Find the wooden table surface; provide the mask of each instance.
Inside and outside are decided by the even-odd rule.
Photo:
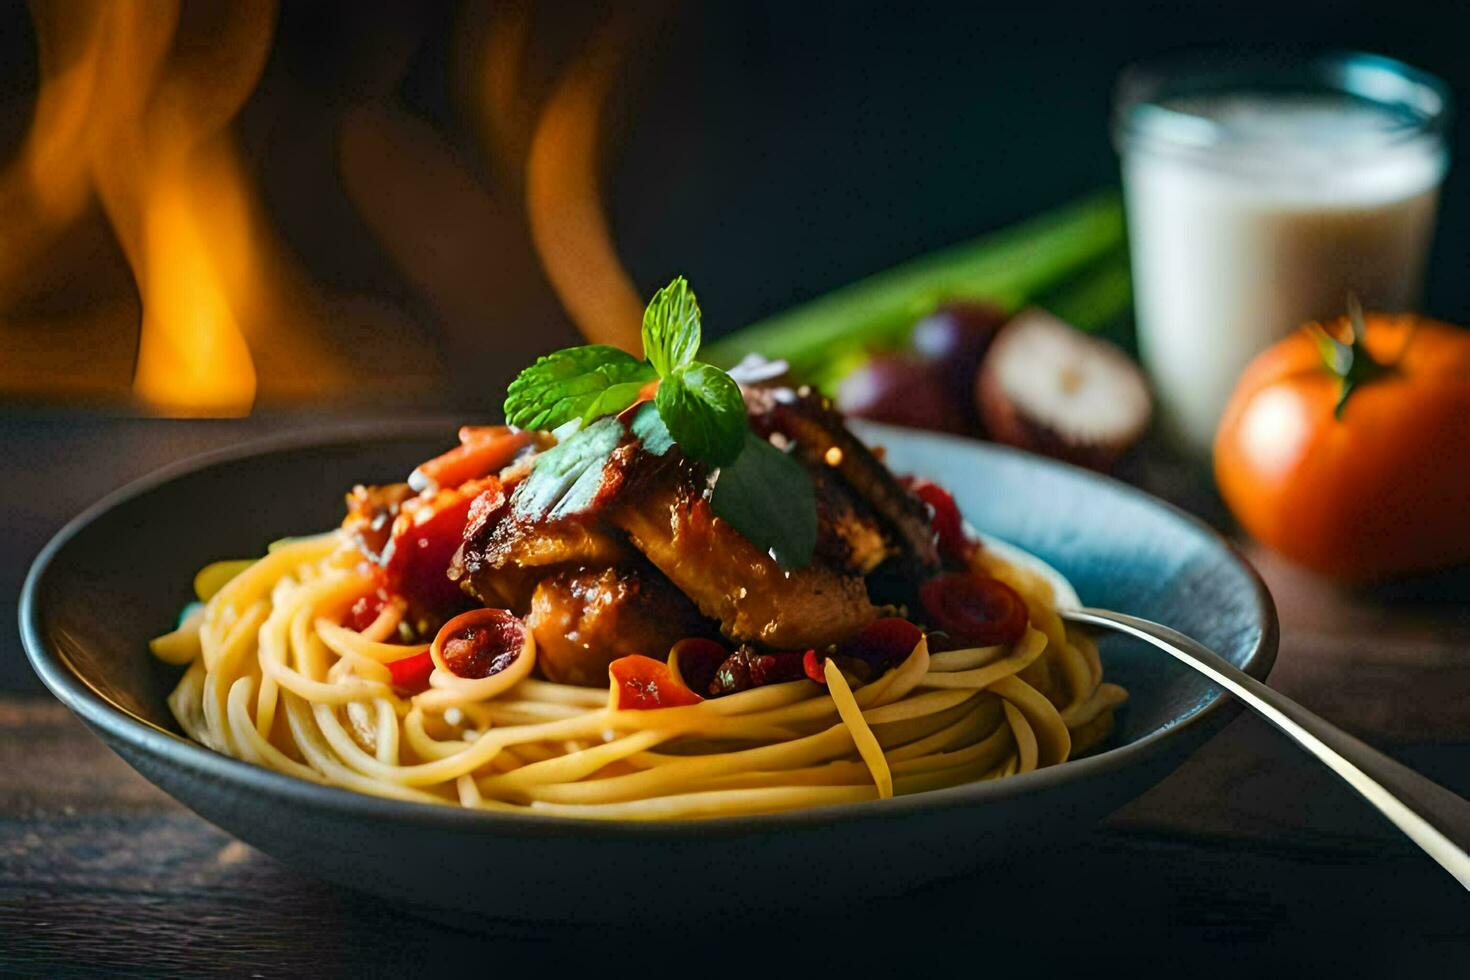
[[[409,916],[388,904],[306,878],[206,824],[135,774],[35,683],[23,663],[12,618],[0,634],[0,975],[366,975],[425,972],[461,962],[487,973],[508,962],[535,967],[649,965],[674,968],[749,960],[755,968],[940,964],[1039,972],[1133,963],[1145,971],[1366,976],[1464,976],[1470,963],[1470,896],[1318,766],[1254,717],[1240,717],[1168,779],[1079,840],[991,871],[881,903],[776,917],[754,908],[738,921],[664,927],[658,909],[632,910],[624,927],[527,927],[489,921],[473,932]],[[1280,610],[1283,640],[1271,683],[1312,709],[1454,789],[1470,796],[1470,573],[1451,574],[1367,594],[1344,593],[1252,548]],[[9,459],[0,470],[0,591],[9,617],[21,574],[45,538],[76,510],[115,485],[179,456],[296,422],[172,423],[66,418],[10,419],[0,422]],[[1177,498],[1180,484],[1146,473],[1143,481]]]

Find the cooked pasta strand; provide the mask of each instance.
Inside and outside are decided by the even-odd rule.
[[[295,777],[402,800],[593,819],[643,820],[729,816],[886,798],[1053,766],[1105,739],[1126,692],[1104,680],[1095,644],[1057,618],[1047,583],[982,551],[981,568],[1013,586],[1024,598],[1032,624],[1016,644],[930,653],[926,637],[893,669],[859,684],[825,659],[825,686],[802,678],[683,706],[643,710],[610,710],[607,689],[577,687],[536,679],[534,641],[509,670],[471,681],[456,676],[438,659],[426,690],[413,696],[395,688],[389,664],[431,650],[430,644],[394,643],[408,607],[395,598],[360,632],[342,624],[349,607],[376,589],[345,533],[281,541],[258,561],[221,564],[204,577],[208,599],[151,646],[159,660],[186,667],[168,702],[183,732],[206,746]]]

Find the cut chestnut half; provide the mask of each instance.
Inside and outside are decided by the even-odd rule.
[[[1027,309],[1016,316],[997,336],[984,362],[976,383],[976,403],[989,434],[998,441],[1099,470],[1108,468],[1144,434],[1151,416],[1152,400],[1141,370],[1123,351],[1108,342],[1088,336],[1041,309]]]

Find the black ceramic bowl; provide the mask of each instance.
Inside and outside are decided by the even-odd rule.
[[[1017,777],[884,801],[766,816],[674,823],[608,823],[479,812],[387,800],[312,784],[216,754],[180,736],[164,700],[178,672],[152,660],[146,641],[172,627],[198,568],[214,558],[258,555],[269,540],[329,527],[340,521],[343,491],[356,482],[391,481],[454,440],[451,425],[416,423],[293,435],[215,453],[170,468],[111,495],[66,526],[38,557],[21,596],[21,626],[27,654],[46,685],[136,769],[208,820],[283,861],[330,880],[414,904],[525,920],[614,917],[628,909],[806,906],[899,891],[985,865],[998,875],[1019,873],[1029,847],[1083,829],[1160,780],[1235,711],[1207,682],[1164,656],[1121,639],[1102,644],[1107,675],[1132,693],[1107,749],[1086,758]],[[1277,629],[1272,601],[1258,578],[1223,539],[1192,518],[1114,480],[1003,448],[906,430],[864,426],[861,434],[886,446],[894,470],[926,475],[951,488],[972,524],[1043,557],[1071,580],[1085,602],[1162,621],[1193,635],[1254,676],[1265,677],[1276,653]]]

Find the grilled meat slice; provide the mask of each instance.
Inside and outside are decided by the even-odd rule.
[[[560,566],[608,566],[637,558],[620,531],[604,522],[596,512],[551,519],[539,518],[517,512],[514,503],[524,483],[520,483],[508,501],[492,511],[471,510],[463,542],[450,565],[449,577],[459,582],[462,589],[489,606],[502,606],[522,614],[528,607],[537,582],[550,570]]]
[[[708,502],[704,470],[671,453],[661,460],[645,455],[628,485],[608,511],[609,520],[627,532],[632,543],[708,617],[718,620],[726,637],[772,648],[792,650],[824,647],[856,632],[877,616],[861,577],[844,573],[820,561],[800,570],[786,570],[713,513]]]
[[[850,486],[879,519],[908,575],[917,579],[937,571],[941,561],[925,504],[898,483],[893,474],[847,429],[842,418],[827,399],[807,388],[778,387],[751,387],[743,388],[753,430],[780,445],[792,445],[797,456],[813,471],[827,469],[834,472]]]
[[[478,535],[468,536],[451,566],[450,577],[458,580],[462,589],[489,606],[503,606],[521,614],[527,608],[536,583],[549,572],[559,567],[608,566],[637,557],[621,534],[598,520],[572,517],[551,521],[503,518]]]
[[[817,509],[818,531],[814,554],[817,560],[860,575],[866,575],[896,553],[873,513],[842,480],[823,468],[812,472]]]
[[[493,568],[539,568],[568,564],[593,566],[613,564],[633,557],[633,552],[617,531],[591,516],[549,520],[508,519],[496,525],[482,555],[484,564]]]
[[[623,568],[564,569],[544,579],[534,589],[528,621],[537,645],[537,666],[549,681],[587,686],[605,686],[608,682],[608,664],[621,656],[637,653],[663,660],[676,642],[688,636],[711,636],[714,626],[700,615],[692,602],[654,569],[641,563]]]

